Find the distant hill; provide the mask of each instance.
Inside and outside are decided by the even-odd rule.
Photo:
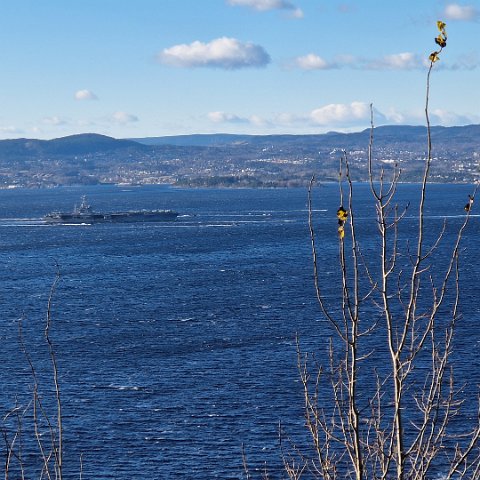
[[[80,134],[49,140],[22,139],[6,140],[0,141],[0,157],[12,156],[29,157],[36,155],[40,156],[73,155],[80,155],[110,152],[131,148],[138,149],[142,148],[142,144],[128,140],[121,140],[102,135],[94,134]]]
[[[199,134],[138,138],[130,139],[136,142],[146,145],[204,146],[213,147],[230,146],[246,144],[267,146],[273,144],[277,145],[284,144],[315,144],[325,146],[337,147],[341,144],[346,148],[361,143],[365,146],[369,139],[370,128],[359,132],[349,133],[331,132],[323,134],[295,135],[286,134],[274,135],[256,135],[216,134]],[[407,126],[395,125],[393,126],[379,126],[374,129],[374,141],[382,146],[389,142],[407,144],[426,144],[426,126]],[[452,127],[432,126],[431,131],[433,140],[442,144],[447,144],[451,142],[472,144],[480,141],[480,125],[466,125],[468,126]]]
[[[224,134],[186,135],[128,139],[118,139],[96,134],[80,134],[50,140],[20,139],[0,141],[0,187],[22,186],[37,187],[78,184],[119,183],[139,184],[166,183],[184,186],[227,186],[262,187],[306,185],[314,173],[319,180],[330,181],[338,178],[338,161],[344,149],[348,154],[352,178],[361,182],[368,178],[367,155],[370,129],[352,133],[331,132],[317,135],[242,135]],[[431,180],[441,182],[471,182],[479,179],[480,141],[480,124],[458,127],[432,127],[433,157]],[[418,181],[421,176],[427,145],[425,126],[382,126],[375,128],[373,149],[375,162],[383,167],[387,173],[397,164],[402,170],[402,181]]]

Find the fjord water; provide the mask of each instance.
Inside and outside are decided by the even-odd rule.
[[[53,298],[51,335],[57,352],[63,405],[65,445],[65,478],[79,478],[81,459],[83,478],[108,479],[242,479],[242,443],[252,471],[266,467],[272,478],[282,478],[278,433],[278,422],[299,445],[305,441],[302,392],[297,373],[295,337],[298,333],[303,350],[324,352],[331,332],[317,305],[313,283],[306,189],[251,190],[181,189],[154,186],[144,187],[95,186],[36,190],[0,190],[1,343],[2,380],[0,386],[2,416],[17,404],[26,405],[31,399],[32,377],[19,343],[18,322],[22,319],[23,340],[40,377],[40,390],[48,407],[52,392],[48,353],[43,337],[48,297],[58,267],[61,277]],[[479,218],[474,214],[464,240],[462,280],[462,321],[458,327],[455,360],[459,377],[468,372],[467,380],[475,386],[480,382],[480,315],[475,296],[480,283],[477,261]],[[38,219],[52,210],[70,211],[83,194],[97,211],[167,208],[175,209],[181,214],[175,223],[72,225],[45,225]],[[326,184],[314,190],[314,212],[321,277],[327,296],[335,294],[338,248],[335,213],[338,206],[338,186]],[[429,189],[427,242],[441,230],[444,217],[453,228],[461,222],[470,185],[431,185]],[[356,185],[357,220],[367,252],[375,256],[375,217],[367,185]],[[418,185],[400,185],[398,203],[418,202]],[[417,208],[413,205],[406,220],[414,223]],[[444,240],[451,243],[451,230],[447,228]],[[35,460],[27,455],[24,460],[27,467]]]

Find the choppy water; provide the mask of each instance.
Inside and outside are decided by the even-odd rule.
[[[78,478],[82,454],[83,478],[110,479],[242,479],[242,443],[253,471],[266,465],[274,478],[280,478],[281,462],[278,446],[278,422],[295,438],[303,442],[302,394],[296,370],[295,334],[299,334],[304,350],[323,350],[330,332],[316,304],[313,284],[305,189],[272,190],[186,190],[163,187],[102,187],[0,191],[1,361],[3,367],[0,388],[2,415],[14,406],[17,393],[19,403],[25,406],[31,396],[31,377],[18,341],[18,320],[22,318],[24,338],[43,383],[43,395],[48,398],[51,386],[43,375],[49,366],[43,331],[49,290],[58,265],[62,277],[54,297],[52,337],[56,346],[61,377],[65,438],[65,478]],[[465,242],[464,295],[464,320],[459,329],[457,362],[463,372],[469,369],[472,383],[479,384],[480,318],[475,296],[480,280],[477,265],[478,217],[474,216]],[[84,193],[97,211],[145,208],[173,208],[181,213],[176,223],[47,226],[38,220],[52,210],[70,210]],[[337,247],[335,212],[338,206],[337,186],[327,185],[315,190],[315,211],[322,279],[335,278]],[[437,231],[445,216],[455,226],[463,212],[469,186],[431,186],[430,231]],[[368,250],[375,247],[373,213],[367,206],[368,188],[358,185],[359,219]],[[400,200],[416,196],[419,187],[407,184],[400,189]]]

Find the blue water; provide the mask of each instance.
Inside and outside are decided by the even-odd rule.
[[[22,318],[23,337],[41,380],[40,389],[49,408],[51,395],[48,354],[43,336],[48,296],[58,266],[61,276],[53,301],[51,334],[56,350],[61,378],[65,440],[65,478],[79,478],[81,455],[83,479],[242,479],[242,443],[252,472],[263,470],[265,463],[273,478],[281,478],[281,459],[278,444],[278,422],[301,445],[305,440],[302,391],[297,375],[295,337],[298,332],[303,350],[324,352],[331,332],[316,303],[313,281],[306,189],[253,190],[194,190],[163,187],[127,187],[105,186],[45,190],[0,190],[1,343],[2,381],[0,385],[0,404],[2,416],[17,404],[26,405],[31,397],[32,382],[27,363],[19,345],[18,322]],[[458,327],[455,362],[461,375],[467,373],[473,388],[480,383],[480,310],[475,300],[480,282],[477,261],[479,218],[474,215],[464,242],[462,281],[462,321]],[[97,211],[171,207],[181,214],[175,223],[45,226],[38,219],[53,210],[70,211],[84,193]],[[335,212],[338,207],[338,188],[333,184],[315,188],[314,204],[321,275],[327,297],[334,297],[338,249]],[[452,240],[450,229],[458,225],[471,187],[458,185],[432,186],[429,190],[427,241],[431,242],[447,217],[446,243]],[[368,188],[356,185],[357,222],[367,255],[375,255],[376,229]],[[418,199],[418,185],[402,185],[399,191],[399,204]],[[413,208],[405,220],[407,238],[415,213]],[[26,457],[26,467],[33,469],[34,458]]]

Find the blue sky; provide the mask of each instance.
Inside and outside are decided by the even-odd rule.
[[[433,0],[344,0],[4,0],[0,0],[0,65],[0,138],[55,138],[78,133],[92,132],[123,138],[202,133],[294,134],[360,130],[369,126],[369,103],[374,104],[376,124],[424,124],[426,60],[435,47],[436,21],[440,19],[447,23],[448,43],[432,75],[430,109],[433,123],[445,126],[480,123],[480,0],[458,3]]]

